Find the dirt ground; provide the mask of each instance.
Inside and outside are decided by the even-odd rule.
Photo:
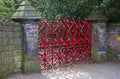
[[[40,73],[35,73],[25,74],[17,73],[10,76],[4,79],[120,79],[120,62],[119,64],[111,63],[96,63],[98,64],[93,63],[89,64],[88,63],[86,64],[77,64],[66,66],[60,67],[54,68],[56,69],[45,70]]]

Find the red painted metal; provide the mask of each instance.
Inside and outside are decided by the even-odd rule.
[[[39,29],[39,33],[40,37],[39,42],[39,56],[41,69],[43,69],[48,68],[53,66],[57,66],[61,64],[72,63],[84,61],[88,61],[91,60],[91,56],[92,38],[92,23],[88,23],[85,19],[83,22],[80,22],[80,18],[79,18],[77,23],[74,19],[70,21],[67,17],[65,21],[61,21],[59,18],[57,23],[54,22],[54,17],[53,20],[51,24],[50,24],[45,20],[40,24]]]

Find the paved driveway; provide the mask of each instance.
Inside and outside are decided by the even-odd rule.
[[[119,64],[107,63],[100,63],[98,64],[79,64],[67,66],[61,67],[59,67],[55,69],[51,69],[46,71],[42,71],[41,73],[36,73],[26,74],[22,74],[18,73],[4,79],[120,79],[120,62]]]

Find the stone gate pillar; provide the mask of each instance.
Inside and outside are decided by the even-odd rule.
[[[93,33],[92,37],[93,35],[92,39],[93,43],[92,41],[92,56],[93,60],[97,61],[101,61],[101,59],[104,59],[106,56],[106,49],[105,51],[106,45],[106,21],[108,20],[102,13],[102,11],[96,8],[97,9],[93,9],[93,10],[87,18],[88,21],[92,21],[93,25],[92,32]],[[100,58],[103,57],[104,57],[104,58]]]
[[[23,43],[24,47],[24,49],[25,59],[23,55],[23,58],[22,64],[21,67],[22,65],[24,69],[22,70],[32,71],[37,70],[39,71],[38,67],[39,69],[40,65],[39,67],[38,51],[38,25],[37,23],[39,19],[40,21],[40,17],[38,13],[36,13],[35,9],[31,6],[30,2],[29,2],[26,0],[22,2],[17,10],[13,15],[11,18],[13,21],[18,22],[22,24],[24,28],[24,45]]]

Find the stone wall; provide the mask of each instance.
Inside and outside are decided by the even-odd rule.
[[[20,26],[16,24],[12,23],[2,23],[4,22],[0,23],[0,77],[2,76],[6,76],[12,73],[13,73],[16,68],[18,69],[20,68],[20,64],[19,66],[17,65],[21,63],[18,62],[21,62],[21,54],[20,56],[22,47],[21,44],[22,40],[21,36],[22,38],[22,30]]]
[[[108,32],[107,37],[108,35],[107,40],[107,44],[111,47],[120,51],[120,23],[109,23],[108,26]]]

